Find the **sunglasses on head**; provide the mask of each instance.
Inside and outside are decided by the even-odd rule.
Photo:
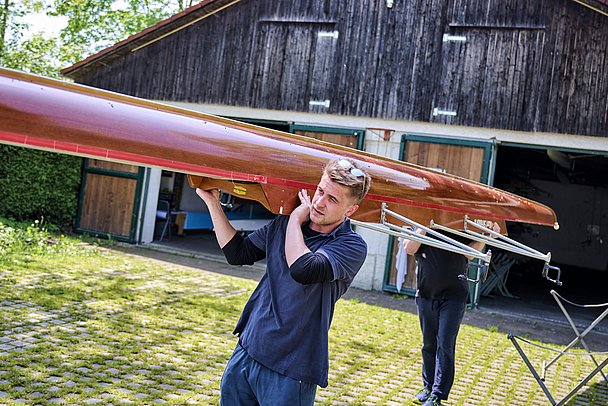
[[[357,168],[349,161],[345,159],[342,159],[338,161],[338,163],[341,167],[345,169],[349,169],[350,167],[350,173],[354,176],[358,178],[360,177],[364,177],[365,175],[363,171]]]

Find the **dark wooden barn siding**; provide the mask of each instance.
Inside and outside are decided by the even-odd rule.
[[[536,130],[570,133],[608,136],[608,17],[584,8],[580,9],[579,5],[570,1],[560,1],[554,12],[548,15],[548,24],[553,28],[548,33],[542,62],[544,73],[540,80],[540,86],[543,90],[539,106],[539,122]]]
[[[539,131],[608,136],[608,60],[608,18],[568,0],[424,0],[396,1],[392,9],[387,9],[385,1],[373,0],[342,1],[316,0],[296,1],[242,0],[233,6],[132,53],[103,65],[77,81],[150,99],[186,101],[285,110],[386,118],[529,131]],[[452,37],[465,37],[465,41],[443,39],[446,34]]]

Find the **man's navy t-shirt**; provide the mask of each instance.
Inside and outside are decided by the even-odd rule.
[[[248,301],[234,330],[234,334],[238,334],[241,345],[253,359],[274,371],[294,379],[326,387],[328,375],[328,332],[333,316],[335,303],[346,291],[365,260],[367,247],[363,239],[352,231],[348,218],[330,234],[316,233],[308,228],[307,224],[303,225],[304,242],[312,252],[324,255],[330,262],[333,272],[333,281],[303,285],[291,278],[285,255],[285,236],[289,216],[278,216],[275,220],[246,237],[257,247],[266,252],[267,269],[259,284]]]

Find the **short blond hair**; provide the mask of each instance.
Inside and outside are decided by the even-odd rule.
[[[331,180],[349,189],[352,197],[356,198],[356,204],[360,203],[368,192],[371,185],[371,177],[366,171],[355,162],[345,158],[341,158],[330,161],[325,167],[324,173]]]

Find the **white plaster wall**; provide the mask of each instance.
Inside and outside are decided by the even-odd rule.
[[[353,282],[352,286],[363,289],[370,290],[382,290],[388,250],[389,236],[385,234],[362,227],[357,227],[356,230],[364,239],[368,245],[368,254],[365,263]],[[384,131],[367,129],[365,139],[365,151],[374,154],[399,160],[400,144],[402,133],[392,132],[389,140],[384,140]]]
[[[386,234],[377,232],[363,227],[357,227],[355,231],[362,236],[368,245],[368,254],[363,266],[353,281],[352,286],[363,289],[370,290],[382,290],[389,238]]]
[[[140,238],[142,244],[153,242],[154,231],[156,216],[157,201],[158,201],[161,176],[161,169],[155,168],[150,168],[150,170],[145,172],[148,174],[143,184],[147,185],[147,195],[144,195],[146,189],[145,185],[142,189],[142,202],[140,208],[141,215],[139,217],[140,223],[137,229],[140,234],[141,235],[135,238]]]
[[[257,119],[283,121],[304,124],[352,128],[383,128],[395,130],[395,132],[404,133],[450,137],[460,140],[493,140],[498,143],[507,142],[524,145],[534,144],[540,146],[588,151],[608,152],[608,144],[605,137],[597,136],[581,136],[569,134],[530,132],[459,126],[422,122],[391,120],[375,118],[331,115],[321,115],[313,113],[302,113],[287,111],[256,109],[241,107],[188,103],[172,102],[168,104],[209,114],[233,117],[245,117]]]

